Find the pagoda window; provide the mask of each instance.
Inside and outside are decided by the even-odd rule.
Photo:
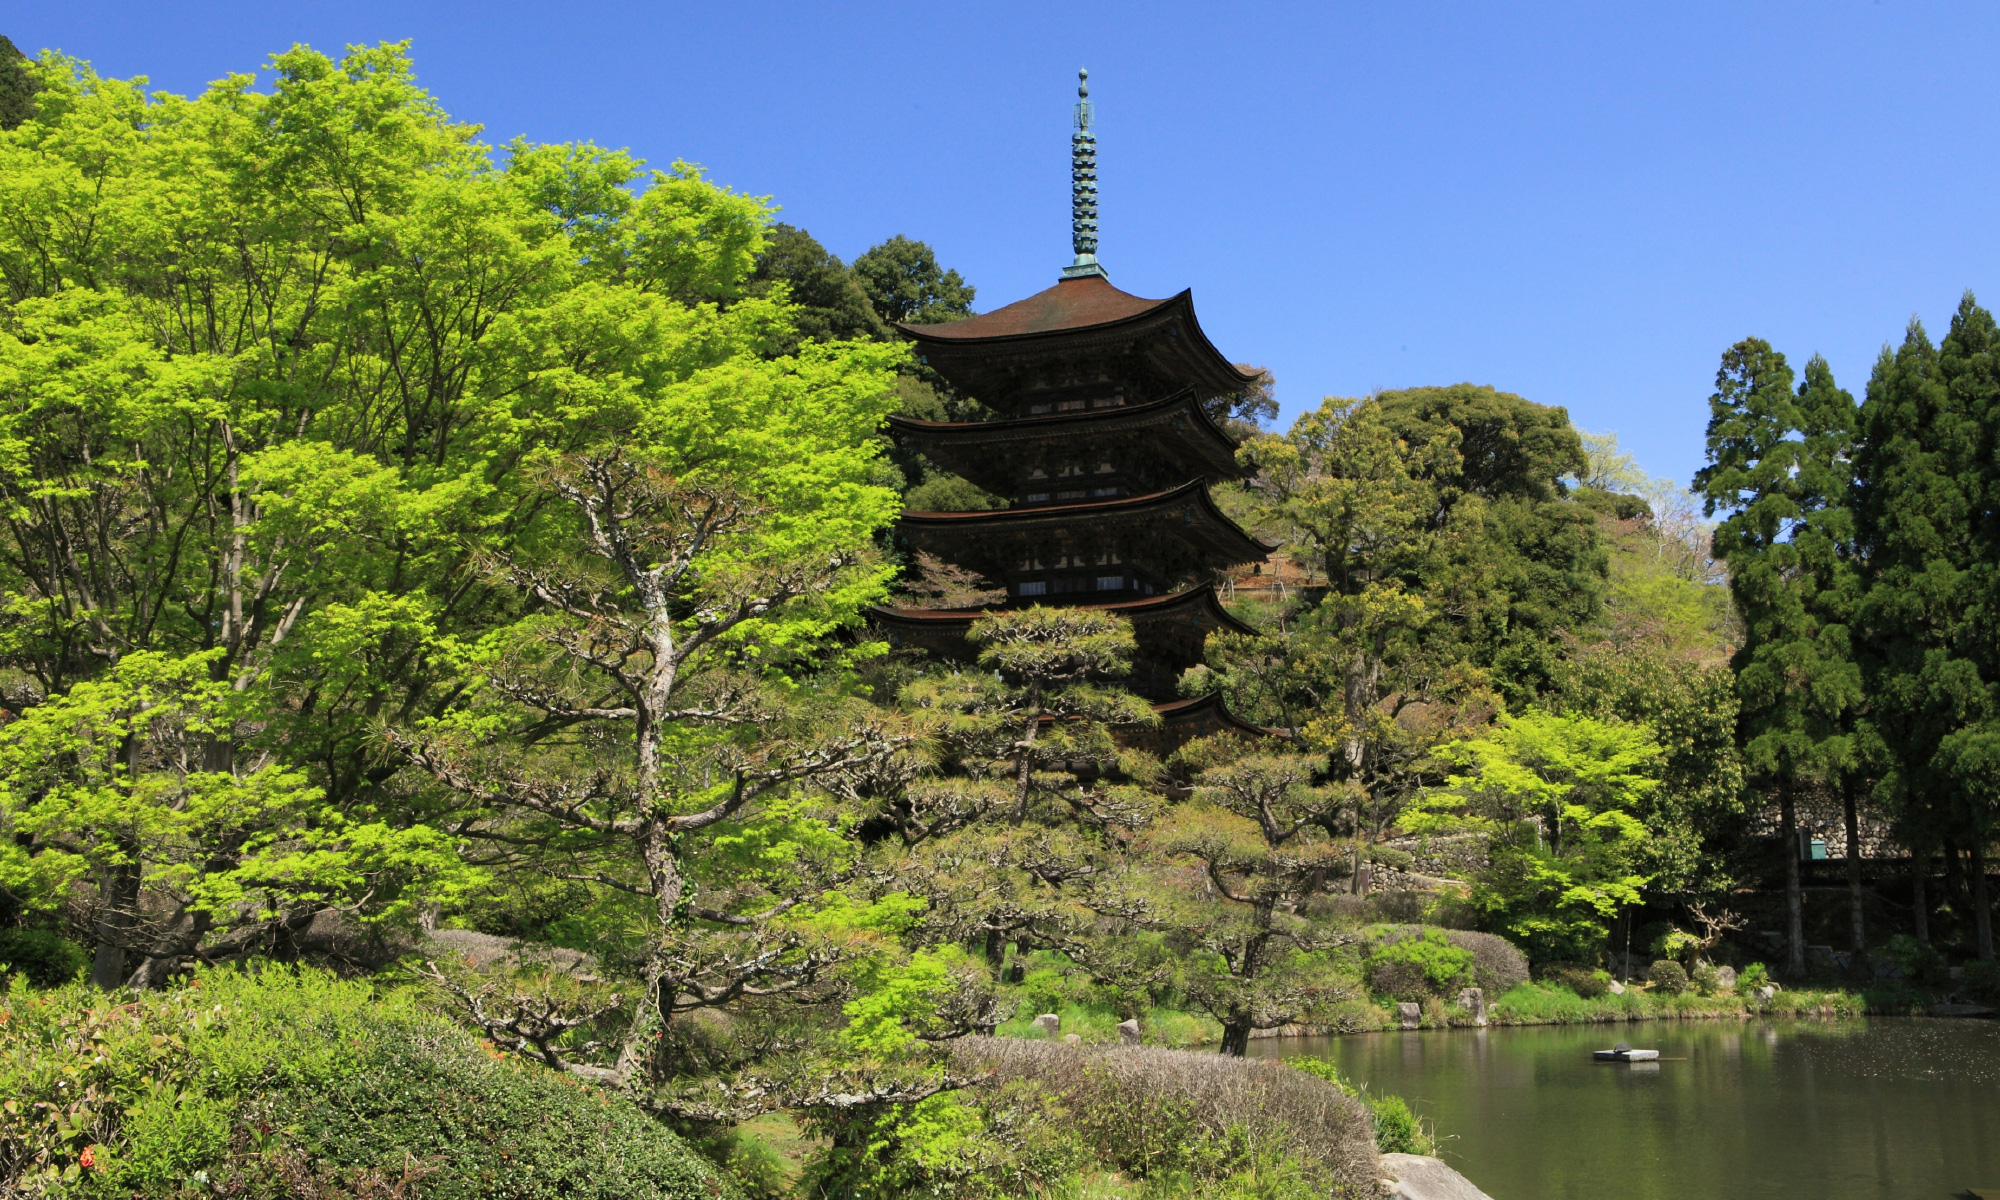
[[[1084,499],[1087,494],[1085,490],[1072,490],[1060,491],[1056,493],[1056,499],[1061,500]]]
[[[1084,591],[1084,580],[1076,578],[1061,578],[1051,581],[1051,589],[1054,594],[1066,594]]]
[[[1056,411],[1061,412],[1083,410],[1087,405],[1087,401],[1080,399],[1059,401],[1056,405]]]
[[[1121,575],[1111,575],[1096,577],[1096,591],[1117,591],[1125,589],[1125,577]]]
[[[1031,405],[1028,410],[1031,415],[1039,415],[1048,414],[1052,409],[1052,405],[1046,404],[1041,404]]]
[[[1096,497],[1116,497],[1119,493],[1120,489],[1115,486],[1109,487],[1101,487],[1094,490],[1093,495]]]
[[[1047,583],[1040,581],[1024,582],[1017,585],[1017,594],[1022,597],[1039,596],[1047,594]]]
[[[1023,502],[1030,504],[1047,502],[1050,498],[1050,494],[1046,492],[1026,493],[1022,498]]]

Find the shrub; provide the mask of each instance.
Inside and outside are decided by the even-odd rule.
[[[1347,1094],[1359,1098],[1370,1111],[1377,1152],[1382,1153],[1405,1153],[1429,1155],[1435,1152],[1436,1138],[1425,1129],[1402,1097],[1391,1095],[1369,1096],[1364,1088],[1355,1087],[1342,1078],[1335,1064],[1328,1060],[1305,1056],[1285,1059],[1286,1065],[1328,1082]]]
[[[1680,994],[1689,987],[1689,978],[1685,969],[1678,962],[1668,959],[1664,959],[1653,962],[1648,973],[1649,982],[1657,989],[1672,994]]]
[[[1378,1152],[1429,1155],[1435,1152],[1435,1140],[1426,1134],[1419,1120],[1402,1097],[1390,1095],[1365,1101],[1370,1111]]]
[[[31,929],[0,929],[0,978],[17,974],[39,987],[52,988],[77,980],[90,965],[90,955],[84,948],[53,933]]]
[[[1887,949],[1889,956],[1908,979],[1923,986],[1937,988],[1949,987],[1950,982],[1948,964],[1941,953],[1929,943],[1921,942],[1908,934],[1898,934],[1890,938]]]
[[[1697,966],[1690,975],[1695,991],[1702,996],[1713,996],[1722,990],[1720,972],[1715,966],[1705,963]]]
[[[1000,1117],[1003,1125],[1050,1118],[1093,1150],[1102,1166],[1148,1180],[1169,1179],[1178,1173],[1219,1181],[1262,1162],[1290,1159],[1298,1163],[1322,1194],[1342,1188],[1372,1196],[1376,1163],[1373,1122],[1364,1106],[1339,1086],[1278,1063],[1148,1047],[1097,1048],[1005,1038],[971,1038],[952,1044],[953,1065],[968,1072],[992,1072],[982,1089],[989,1103],[1013,1109]]]
[[[1747,994],[1769,982],[1769,971],[1763,962],[1753,962],[1738,972],[1737,985],[1739,993]]]
[[[1965,996],[1975,1001],[1989,1004],[2000,1003],[2000,963],[1981,961],[1974,961],[1966,964],[1963,970],[1962,985]]]
[[[1565,987],[1582,999],[1596,999],[1609,993],[1611,978],[1606,971],[1574,963],[1552,963],[1542,968],[1542,982],[1549,985]]]
[[[1473,978],[1474,954],[1449,942],[1441,930],[1427,929],[1413,935],[1403,935],[1384,943],[1369,956],[1365,964],[1372,991],[1401,1000],[1417,1001],[1428,995],[1442,995],[1452,989],[1464,986]]]
[[[0,1024],[0,1094],[20,1103],[0,1116],[0,1194],[30,1196],[70,1193],[62,1174],[77,1171],[86,1150],[102,1194],[180,1194],[201,1171],[216,1192],[262,1197],[402,1194],[391,1185],[417,1174],[425,1200],[554,1196],[686,1200],[720,1194],[717,1171],[640,1110],[545,1069],[488,1057],[471,1037],[395,995],[376,997],[368,987],[318,972],[270,970],[256,977],[223,970],[201,974],[193,985],[117,1003],[79,985],[37,995],[17,987],[7,995],[8,1020]]]
[[[1451,944],[1472,953],[1475,982],[1490,997],[1498,997],[1529,978],[1528,962],[1524,954],[1505,938],[1493,934],[1463,930],[1450,930],[1445,935]]]

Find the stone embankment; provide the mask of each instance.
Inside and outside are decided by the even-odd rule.
[[[1380,1167],[1385,1177],[1381,1182],[1384,1196],[1398,1200],[1494,1200],[1441,1160],[1433,1157],[1395,1153],[1380,1155]]]

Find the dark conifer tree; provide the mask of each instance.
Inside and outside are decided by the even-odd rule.
[[[1993,955],[1982,846],[1991,832],[2000,782],[2000,701],[1992,635],[1995,580],[1991,512],[1996,499],[1991,461],[1995,424],[1994,319],[1966,295],[1943,348],[1935,347],[1914,321],[1902,346],[1879,357],[1860,414],[1861,441],[1855,456],[1857,532],[1868,584],[1860,613],[1870,696],[1869,742],[1885,768],[1880,792],[1896,812],[1899,836],[1921,863],[1935,850],[1969,847],[1974,936],[1982,959]]]
[[[1707,466],[1694,480],[1709,514],[1727,512],[1715,535],[1715,553],[1730,566],[1732,596],[1744,624],[1744,641],[1734,660],[1742,706],[1739,723],[1747,767],[1778,799],[1786,876],[1788,967],[1794,974],[1804,969],[1803,903],[1795,800],[1802,788],[1814,785],[1844,786],[1856,762],[1851,724],[1860,699],[1860,674],[1850,652],[1847,624],[1853,600],[1851,520],[1845,506],[1854,406],[1851,396],[1837,388],[1823,359],[1809,363],[1805,384],[1794,394],[1794,375],[1784,356],[1754,337],[1725,351],[1711,403]]]
[[[34,98],[39,89],[36,79],[27,68],[27,58],[10,39],[0,35],[0,130],[12,130],[35,113]]]

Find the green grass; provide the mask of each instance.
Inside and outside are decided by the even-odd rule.
[[[1630,989],[1624,994],[1585,998],[1565,987],[1523,982],[1489,1005],[1489,1021],[1501,1025],[1601,1023],[1661,1019],[1740,1018],[1761,1015],[1792,1017],[1841,1018],[1861,1015],[1866,1006],[1861,995],[1837,990],[1783,990],[1769,1004],[1759,1005],[1754,998],[1726,992],[1706,997],[1690,991],[1677,995],[1652,990]]]

